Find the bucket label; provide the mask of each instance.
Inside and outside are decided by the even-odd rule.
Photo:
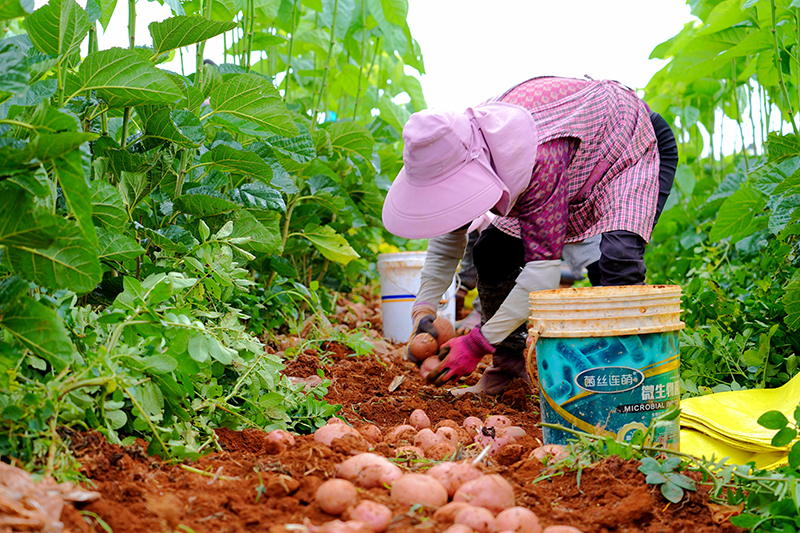
[[[628,367],[616,366],[607,366],[609,367],[592,368],[578,373],[575,378],[575,384],[580,388],[589,392],[604,394],[610,394],[628,391],[633,389],[641,385],[645,378],[643,373],[637,369]]]
[[[652,420],[680,402],[678,331],[657,333],[608,337],[566,338],[539,338],[536,347],[537,366],[539,375],[542,421],[629,442],[636,430],[645,431]],[[677,449],[679,440],[679,420],[659,424],[654,433],[653,440],[668,448]],[[570,435],[562,431],[544,428],[544,441],[548,444],[565,444]]]

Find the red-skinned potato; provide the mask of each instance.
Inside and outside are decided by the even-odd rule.
[[[432,460],[439,461],[452,457],[456,453],[456,448],[448,442],[442,441],[428,448],[425,452],[425,457]]]
[[[375,425],[371,424],[367,424],[359,427],[357,431],[368,440],[374,443],[381,442],[382,438],[382,434],[380,429]]]
[[[553,525],[555,526],[550,526],[544,529],[543,533],[582,533],[582,531],[576,528],[571,526],[561,525]]]
[[[351,481],[359,486],[367,489],[377,487],[384,485],[390,485],[402,475],[402,471],[399,467],[380,455],[369,453],[361,453],[347,459],[336,467],[336,477]]]
[[[464,421],[462,425],[467,431],[473,437],[481,432],[481,430],[484,426],[483,422],[479,418],[472,416],[468,416]]]
[[[404,446],[398,447],[395,451],[395,457],[406,457],[415,458],[413,457],[421,458],[425,458],[425,453],[421,448],[414,446]]]
[[[491,474],[482,476],[476,479],[463,483],[457,490],[453,497],[453,501],[463,501],[475,506],[484,507],[497,514],[506,509],[514,506],[515,502],[513,489],[509,483],[502,476],[495,474]]]
[[[471,527],[463,524],[454,524],[447,529],[444,533],[474,533]]]
[[[438,344],[436,339],[428,333],[420,333],[413,338],[409,343],[408,351],[412,355],[419,361],[426,359],[434,355],[438,350]]]
[[[270,447],[274,447],[277,451],[279,453],[295,445],[295,440],[292,434],[283,430],[277,429],[266,434],[266,440]]]
[[[410,506],[420,504],[426,507],[437,508],[446,504],[448,499],[447,492],[440,482],[429,476],[422,474],[410,473],[412,474],[405,474],[392,483],[391,496],[397,502]]]
[[[542,529],[539,523],[538,517],[529,509],[522,507],[511,507],[499,513],[496,518],[497,529],[501,531],[506,531],[518,533],[542,533]]]
[[[501,415],[490,415],[486,420],[485,425],[486,427],[503,428],[508,427],[512,425],[510,420],[508,417]]]
[[[480,507],[472,507],[463,509],[457,512],[454,518],[454,523],[466,525],[470,527],[475,531],[479,533],[495,533],[496,529],[496,523],[494,515],[487,509]]]
[[[417,430],[427,429],[431,428],[431,422],[429,418],[425,412],[421,409],[415,409],[409,417],[409,424],[413,426]]]
[[[344,522],[340,520],[335,520],[326,523],[321,526],[309,526],[308,529],[313,533],[372,533],[370,526],[362,522],[355,520]]]
[[[437,368],[441,361],[436,357],[430,357],[424,360],[420,368],[420,374],[423,379],[427,378],[428,374]]]
[[[563,446],[554,444],[547,444],[534,449],[528,458],[535,458],[541,461],[550,463],[557,462],[569,456],[569,454]]]
[[[484,475],[482,472],[474,466],[468,463],[444,462],[431,468],[427,471],[427,475],[434,477],[441,482],[447,491],[450,498],[454,495],[461,485],[468,481],[476,479]]]
[[[459,436],[458,432],[454,429],[449,427],[441,427],[436,430],[435,434],[440,437],[444,441],[449,443],[454,447],[458,445],[459,441]]]
[[[327,420],[326,424],[330,425],[335,424],[344,424],[346,425],[345,421],[337,417],[332,417]]]
[[[469,508],[473,507],[464,502],[450,502],[436,510],[433,515],[433,519],[438,522],[444,524],[452,524],[455,518],[455,515],[461,510],[465,508]]]
[[[434,431],[438,431],[439,429],[443,427],[447,427],[455,429],[459,428],[458,424],[452,420],[448,419],[446,419],[437,423],[435,427],[434,426]]]
[[[354,436],[362,440],[364,439],[358,431],[348,425],[341,423],[331,423],[333,424],[328,424],[318,429],[314,432],[314,440],[324,444],[330,446],[333,440],[337,439],[349,434]]]
[[[438,317],[433,322],[433,326],[436,328],[438,335],[436,339],[439,348],[440,347],[450,340],[455,337],[455,329],[448,319],[442,317]]]
[[[417,431],[412,425],[404,424],[391,429],[384,437],[384,442],[394,445],[401,441],[406,441],[412,443],[417,432]]]
[[[496,434],[499,436],[509,436],[515,439],[521,438],[527,435],[527,432],[522,428],[518,426],[509,426],[503,428],[497,429]]]
[[[442,442],[442,438],[434,433],[431,429],[427,428],[419,431],[414,438],[413,444],[418,447],[425,451],[429,448],[441,442]]]
[[[358,494],[354,485],[349,481],[342,479],[332,479],[325,482],[317,489],[315,497],[321,509],[326,513],[337,516],[342,514],[348,508],[358,503]]]
[[[364,500],[355,507],[349,510],[345,515],[350,519],[359,521],[368,524],[374,533],[381,533],[387,529],[392,517],[392,511],[386,506],[370,500]]]

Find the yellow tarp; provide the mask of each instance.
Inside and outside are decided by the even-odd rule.
[[[730,456],[729,463],[744,464],[754,461],[758,468],[771,469],[785,463],[791,444],[777,449],[771,445],[771,440],[777,431],[764,428],[757,423],[757,419],[767,411],[777,410],[782,412],[790,421],[794,423],[794,412],[800,402],[800,374],[778,389],[756,389],[718,393],[681,400],[681,451],[699,457],[720,459]]]

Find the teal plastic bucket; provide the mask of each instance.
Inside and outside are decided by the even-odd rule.
[[[533,380],[539,382],[542,421],[602,436],[611,436],[618,440],[629,441],[637,429],[645,430],[653,419],[679,403],[679,332],[685,325],[680,320],[681,287],[677,286],[642,286],[576,288],[530,292],[531,314],[529,332],[531,343],[527,358],[527,369]],[[679,423],[677,419],[659,424],[652,435],[652,442],[674,450],[679,450]],[[570,434],[560,430],[543,427],[543,439],[546,444],[565,444]]]

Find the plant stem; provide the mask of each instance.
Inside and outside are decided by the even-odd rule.
[[[247,0],[248,12],[248,18],[246,26],[246,31],[243,55],[245,60],[245,67],[247,72],[250,73],[251,63],[251,57],[254,35],[255,19],[256,15],[255,10],[254,0]]]
[[[770,0],[772,26],[770,30],[773,35],[775,64],[776,68],[778,72],[781,90],[787,107],[788,107],[790,115],[789,117],[795,136],[800,138],[800,134],[795,119],[795,114],[790,101],[782,69],[782,61],[780,55],[780,48],[777,33],[777,28],[776,5],[775,0]]]
[[[202,84],[203,78],[203,74],[204,50],[206,41],[203,41],[196,44],[196,70],[194,83],[195,87],[199,89]],[[206,20],[210,20],[212,6],[213,4],[213,0],[206,0],[203,9],[203,15]]]
[[[121,387],[126,396],[130,399],[134,406],[139,412],[143,420],[149,427],[153,435],[160,445],[164,453],[171,461],[172,457],[169,451],[158,432],[141,406],[132,393],[131,390],[126,387]]]
[[[282,244],[281,249],[285,248],[285,245],[289,235],[289,227],[293,210],[299,198],[296,198],[287,203],[287,209],[285,217],[284,224],[282,230]],[[277,273],[273,270],[270,274],[267,281],[266,285],[271,286],[274,279]]]
[[[133,50],[135,46],[136,16],[136,0],[128,0],[128,25],[129,49]],[[131,114],[131,107],[125,107],[123,113],[123,119],[121,139],[121,144],[122,148],[126,148]]]
[[[317,115],[319,111],[325,90],[326,86],[328,72],[330,68],[331,58],[335,40],[335,32],[338,7],[338,0],[334,0],[333,14],[331,28],[331,33],[328,51],[323,72],[319,93],[315,107],[311,117],[311,121],[310,130],[313,132],[317,124]]]
[[[362,25],[361,56],[361,60],[359,64],[359,74],[356,94],[353,113],[353,120],[356,120],[360,95],[362,79],[364,71],[364,66],[366,51],[366,37],[367,33],[366,28],[366,2],[362,1],[362,11],[361,15],[362,19],[361,21]]]
[[[289,100],[290,88],[290,80],[292,68],[292,62],[293,44],[296,27],[296,12],[298,0],[293,0],[293,4],[291,16],[291,34],[289,37],[286,72],[285,77],[284,98],[285,102]]]
[[[180,468],[186,471],[200,475],[228,481],[234,481],[239,479],[239,478],[221,475],[222,474],[215,474],[211,472],[204,471],[181,463]]]

